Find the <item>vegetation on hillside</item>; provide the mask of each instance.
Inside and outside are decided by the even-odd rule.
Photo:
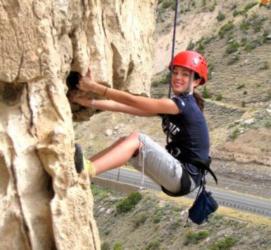
[[[197,249],[216,250],[239,249],[240,246],[243,249],[269,249],[271,246],[271,227],[267,225],[266,226],[252,225],[251,223],[229,218],[218,213],[211,217],[208,223],[199,226],[186,222],[187,216],[187,205],[180,203],[178,204],[161,199],[155,193],[147,192],[140,193],[142,199],[131,209],[128,201],[127,205],[127,213],[118,213],[118,204],[123,201],[131,199],[131,195],[126,197],[122,194],[103,189],[94,193],[95,207],[95,217],[99,227],[102,244],[102,250],[119,249],[142,249],[146,250],[173,249]],[[95,190],[102,189],[95,185]],[[104,195],[105,191],[109,195]]]

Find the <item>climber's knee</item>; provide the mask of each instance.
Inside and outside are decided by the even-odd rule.
[[[137,145],[138,148],[140,144],[139,135],[141,134],[138,132],[134,132],[128,136],[127,139],[128,140],[132,141],[135,145]]]
[[[133,132],[132,134],[127,137],[127,139],[132,141],[133,143],[134,148],[134,152],[133,157],[137,156],[142,146],[142,142],[140,140],[140,133],[138,132]]]

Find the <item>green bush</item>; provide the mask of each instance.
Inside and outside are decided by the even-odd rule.
[[[217,101],[221,101],[223,98],[222,94],[218,94],[215,99]]]
[[[151,242],[146,246],[145,250],[156,250],[160,249],[160,241],[158,240],[156,240]]]
[[[175,9],[175,0],[164,0],[166,1],[162,1],[162,6],[160,6],[164,9],[166,9],[170,8]]]
[[[205,239],[209,236],[209,232],[207,231],[203,231],[195,232],[189,231],[186,235],[184,243],[184,245],[194,244],[198,244],[201,241]]]
[[[156,209],[156,210],[153,216],[153,223],[157,223],[155,224],[159,223],[164,215],[164,210],[163,208],[160,208]]]
[[[232,21],[229,21],[229,22],[222,26],[220,29],[218,34],[220,38],[224,38],[225,34],[230,31],[234,29],[234,25]]]
[[[216,17],[218,21],[223,21],[225,18],[225,16],[220,10],[217,17]]]
[[[138,228],[140,225],[144,224],[147,219],[147,215],[143,213],[142,213],[138,215],[137,215],[134,221],[134,228]]]
[[[266,17],[257,16],[255,13],[251,18],[252,21],[253,19],[253,25],[252,27],[255,33],[256,33],[261,31],[264,23],[267,19]]]
[[[113,250],[122,250],[125,248],[123,248],[121,243],[117,242],[114,244]]]
[[[231,8],[231,10],[235,10],[237,8],[237,4],[234,3]]]
[[[265,17],[263,17],[256,14],[253,14],[251,17],[243,19],[239,26],[240,28],[243,32],[247,32],[251,27],[255,33],[260,32],[262,29],[264,22],[268,19]]]
[[[252,24],[248,21],[250,20],[244,19],[243,18],[242,22],[241,22],[239,27],[241,31],[245,32],[248,31],[251,25]]]
[[[258,68],[260,70],[268,70],[269,68],[269,63],[266,61],[265,61],[261,63],[260,64]]]
[[[206,45],[210,43],[215,37],[213,36],[209,36],[211,37],[203,37],[194,44],[193,43],[193,47],[196,48],[194,49],[200,53],[204,53]]]
[[[245,84],[241,84],[236,87],[237,90],[241,89],[245,87]]]
[[[238,50],[240,46],[240,44],[236,41],[234,40],[230,42],[227,47],[225,52],[227,53],[225,54],[231,54],[238,51]]]
[[[92,184],[91,187],[92,193],[94,197],[94,198],[101,199],[102,199],[108,196],[110,191],[105,188],[101,188],[98,186],[94,184]]]
[[[265,128],[271,128],[271,122],[269,121],[267,121],[264,125]]]
[[[233,16],[236,17],[237,15],[241,15],[242,13],[242,11],[240,10],[236,10],[236,8],[233,12]]]
[[[117,207],[117,213],[125,213],[131,211],[139,202],[142,198],[142,196],[141,194],[137,192],[133,192],[126,198],[125,198],[118,203],[116,209]]]
[[[204,43],[199,43],[196,50],[200,53],[203,54],[205,50],[205,46]]]
[[[214,4],[209,7],[209,11],[212,12],[214,11],[217,4],[215,0]]]
[[[232,30],[228,32],[226,38],[226,44],[230,43],[230,42],[236,38],[236,35],[233,30]]]
[[[237,138],[240,134],[240,132],[238,128],[237,128],[233,130],[229,137],[230,137],[231,141],[232,140],[238,139]]]
[[[191,39],[186,49],[187,50],[193,50],[195,47],[195,43],[191,42],[193,41]]]
[[[244,47],[244,50],[247,52],[249,52],[258,47],[263,43],[259,40],[255,39],[256,40],[248,41]]]
[[[252,3],[248,3],[244,8],[240,10],[236,10],[236,9],[234,10],[233,15],[234,17],[238,15],[246,15],[249,9],[250,9],[259,3],[255,2],[250,2]]]
[[[102,250],[110,250],[110,244],[108,242],[104,242],[103,244],[102,242],[101,249]]]
[[[259,3],[255,1],[255,2],[248,3],[244,8],[244,12],[246,12],[250,9],[254,7],[254,6],[258,4]]]
[[[204,86],[202,93],[203,98],[207,98],[205,99],[211,98],[211,95],[208,90],[206,86]]]
[[[209,248],[209,250],[228,250],[232,248],[235,244],[238,241],[235,238],[228,236],[226,237],[225,238],[218,241],[212,244]]]

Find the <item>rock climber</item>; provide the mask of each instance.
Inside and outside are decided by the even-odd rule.
[[[158,99],[134,95],[123,91],[107,87],[98,83],[92,78],[90,70],[85,76],[81,77],[78,86],[80,90],[70,96],[71,101],[86,107],[90,107],[94,109],[126,113],[139,116],[160,116],[162,120],[162,128],[168,139],[166,149],[153,141],[148,135],[138,132],[134,132],[128,136],[121,138],[109,147],[100,152],[84,162],[84,171],[88,171],[91,178],[108,170],[121,167],[128,162],[138,170],[143,171],[149,177],[162,187],[163,191],[170,195],[177,196],[185,195],[193,190],[201,184],[203,176],[209,168],[210,161],[209,152],[209,136],[207,124],[203,112],[204,104],[204,100],[195,90],[197,87],[206,83],[208,70],[205,58],[200,54],[195,51],[182,51],[175,56],[170,64],[169,68],[172,72],[171,87],[174,95],[170,98],[164,98]],[[99,100],[91,99],[84,94],[84,92],[92,92],[109,100]],[[76,150],[81,150],[77,143]],[[82,169],[76,169],[80,172]]]

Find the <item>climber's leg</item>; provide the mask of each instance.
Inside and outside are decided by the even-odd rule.
[[[139,134],[139,140],[143,145],[139,151],[139,153],[136,157],[130,158],[132,159],[128,162],[132,165],[139,171],[143,171],[144,167],[144,173],[153,180],[159,185],[162,186],[169,191],[173,193],[178,193],[181,189],[181,179],[184,171],[182,164],[169,153],[167,152],[165,148],[160,145],[152,140],[151,138],[143,134]],[[190,179],[188,189],[191,190],[195,187],[195,183],[189,175],[188,178]]]
[[[93,156],[89,160],[84,157],[82,149],[80,145],[80,144],[75,143],[75,152],[74,159],[77,172],[79,173],[84,169],[87,171],[93,173],[91,174],[90,174],[93,178],[96,174],[96,170],[94,166],[93,165],[93,161],[103,156],[104,155],[114,147],[116,146],[126,138],[124,137],[122,137],[113,144],[107,148]]]
[[[91,157],[90,160],[93,161],[101,157],[111,150],[111,149],[115,147],[119,144],[124,140],[126,139],[126,137],[122,137],[120,138],[115,142],[111,145],[100,152]]]
[[[121,166],[128,162],[129,159],[134,155],[136,151],[140,148],[139,133],[136,132],[132,134],[131,135],[121,139],[111,146],[100,153],[90,158],[90,160],[95,168],[96,172],[97,175],[111,169],[113,169]]]

